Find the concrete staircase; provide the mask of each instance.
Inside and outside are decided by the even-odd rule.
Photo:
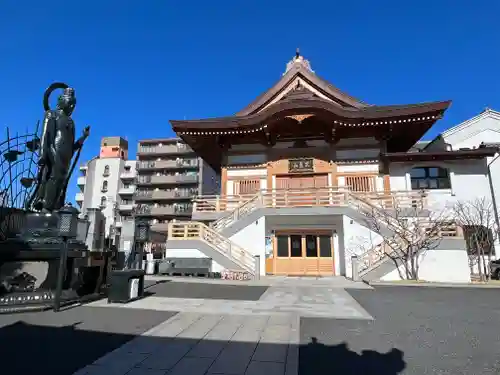
[[[168,233],[168,248],[175,249],[197,249],[212,259],[227,270],[238,270],[245,271],[254,277],[257,267],[253,254],[222,235],[212,228],[200,222],[191,221],[189,222],[173,222],[169,224]]]

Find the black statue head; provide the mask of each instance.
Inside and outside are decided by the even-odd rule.
[[[76,105],[76,99],[75,92],[73,88],[65,88],[63,94],[59,96],[57,106],[57,108],[62,110],[66,115],[70,116],[74,110],[74,109]]]

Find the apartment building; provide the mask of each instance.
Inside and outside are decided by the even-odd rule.
[[[177,138],[166,138],[164,139],[149,139],[139,141],[137,155],[137,177],[136,181],[137,189],[134,195],[136,206],[134,212],[136,216],[149,219],[154,231],[163,232],[167,231],[168,222],[174,219],[179,220],[190,220],[192,212],[192,199],[199,195],[214,195],[220,192],[220,177],[209,165],[196,155],[193,149]]]
[[[103,137],[101,142],[99,155],[79,167],[81,175],[77,178],[77,184],[80,190],[75,196],[75,200],[84,215],[91,208],[100,208],[104,215],[106,220],[105,230],[106,237],[119,236],[124,221],[132,220],[133,208],[133,195],[135,191],[136,165],[136,160],[128,160],[128,141],[120,137]]]

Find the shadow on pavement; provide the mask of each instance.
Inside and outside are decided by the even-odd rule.
[[[296,358],[296,347],[283,344],[271,344],[252,342],[240,342],[178,338],[147,336],[140,336],[84,330],[79,328],[80,323],[59,327],[36,325],[19,321],[0,329],[0,351],[2,358],[2,374],[34,374],[69,375],[97,361],[95,364],[77,373],[92,375],[102,374],[129,375],[149,373],[165,373],[199,375],[212,373],[219,374],[271,375],[298,374],[330,375],[334,374],[351,375],[396,375],[405,368],[402,351],[394,349],[388,353],[380,353],[373,351],[365,351],[360,355],[349,350],[346,344],[330,346],[319,343],[314,337],[311,343],[299,347],[299,358]]]
[[[300,347],[299,353],[300,375],[312,374],[322,374],[362,375],[366,374],[375,375],[395,375],[401,373],[405,368],[404,353],[398,349],[394,348],[387,353],[380,353],[376,351],[369,350],[365,350],[360,354],[350,350],[345,342],[337,345],[325,345],[319,342],[313,337],[310,343]]]

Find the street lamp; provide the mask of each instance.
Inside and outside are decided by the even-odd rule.
[[[54,311],[57,312],[60,308],[61,297],[64,278],[66,271],[66,267],[68,251],[68,239],[73,239],[77,237],[78,227],[78,217],[79,211],[70,204],[67,204],[58,211],[58,234],[63,240],[60,252],[58,273],[56,289],[56,293],[54,299]]]
[[[144,248],[144,244],[149,241],[150,229],[150,225],[148,221],[141,220],[136,221],[134,237],[135,237],[134,241],[135,245],[135,252],[138,256],[137,267],[138,269],[142,269],[142,264]]]

